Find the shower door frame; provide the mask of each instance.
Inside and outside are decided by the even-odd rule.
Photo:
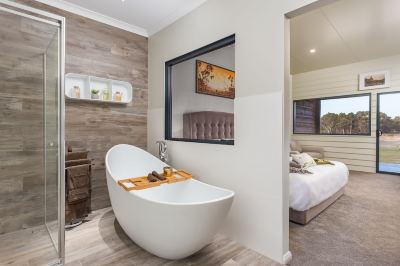
[[[59,185],[58,188],[58,221],[59,225],[58,232],[58,247],[55,247],[58,253],[59,260],[55,263],[63,266],[65,257],[65,92],[64,84],[65,68],[65,18],[54,14],[7,0],[0,0],[0,10],[6,12],[49,24],[59,27],[59,66],[58,64],[59,80],[58,84],[59,92],[58,99],[59,103],[58,108],[58,139],[59,143],[58,160],[58,174],[57,179]],[[23,12],[28,12],[28,14]],[[53,239],[52,242],[54,244]]]

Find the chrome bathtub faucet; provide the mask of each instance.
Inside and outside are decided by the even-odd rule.
[[[159,156],[160,160],[164,162],[168,162],[167,145],[165,141],[156,141],[156,144],[160,145],[159,146]]]

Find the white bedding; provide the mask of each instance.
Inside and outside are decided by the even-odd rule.
[[[290,207],[295,210],[300,211],[308,210],[322,202],[334,194],[347,184],[349,172],[347,166],[341,162],[331,161],[336,165],[320,165],[308,167],[307,169],[314,174],[304,174],[290,173]]]

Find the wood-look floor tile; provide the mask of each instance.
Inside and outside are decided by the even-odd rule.
[[[211,243],[195,254],[187,258],[176,261],[166,260],[153,255],[144,250],[137,245],[125,234],[115,218],[111,208],[105,208],[92,213],[82,225],[66,231],[66,266],[103,266],[107,265],[120,266],[209,266],[268,265],[279,265],[269,259],[234,242],[221,235],[217,235]],[[55,252],[47,232],[44,226],[14,232],[0,236],[0,265],[25,266],[33,266],[44,265],[56,257]]]
[[[95,212],[89,217],[89,221],[78,227],[67,232],[66,237],[67,244],[66,249],[66,261],[68,266],[78,262],[82,265],[128,265],[163,266],[208,266],[229,264],[236,265],[278,265],[271,260],[232,241],[221,235],[217,235],[214,239],[213,242],[195,254],[187,258],[176,261],[170,261],[155,256],[147,252],[132,242],[119,225],[113,214],[111,208],[106,208]]]

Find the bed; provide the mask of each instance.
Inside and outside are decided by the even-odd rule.
[[[202,111],[198,112],[185,113],[183,116],[183,137],[187,139],[204,139],[217,140],[215,139],[234,140],[234,114],[232,113],[221,112],[207,111]]]
[[[307,168],[312,174],[300,174],[290,173],[290,220],[296,223],[302,224],[306,224],[339,198],[344,192],[344,188],[347,183],[349,172],[347,166],[340,162],[333,161],[334,165],[318,165]],[[183,116],[183,137],[189,139],[234,139],[234,115],[230,113],[206,111],[186,113]]]
[[[348,180],[349,172],[347,166],[343,163],[335,161],[331,162],[335,165],[318,165],[307,168],[312,174],[306,174],[290,173],[289,177],[290,181],[290,209],[289,216],[291,221],[300,224],[306,224],[328,207],[344,194],[344,190]]]

